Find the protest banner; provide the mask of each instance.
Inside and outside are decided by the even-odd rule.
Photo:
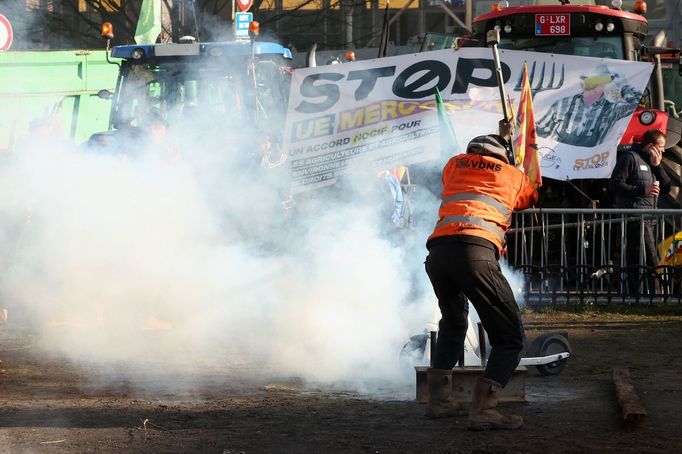
[[[332,183],[338,177],[349,171],[372,171],[432,160],[443,161],[464,151],[469,140],[478,135],[495,132],[502,113],[493,59],[488,49],[464,48],[456,51],[444,50],[295,70],[293,76],[283,146],[289,158],[290,174],[295,192]],[[640,99],[654,66],[650,63],[504,50],[499,50],[505,87],[514,105],[519,105],[524,62],[528,65],[537,128],[539,156],[543,179],[609,178],[616,159],[616,148]],[[440,150],[440,132],[435,95],[436,87],[440,92],[458,140],[456,147],[443,155]]]

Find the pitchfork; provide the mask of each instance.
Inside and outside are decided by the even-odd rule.
[[[559,89],[564,83],[565,70],[563,62],[561,65],[559,80],[555,82],[556,72],[556,63],[552,63],[550,75],[546,81],[545,78],[546,62],[543,62],[540,71],[539,80],[535,81],[536,62],[533,62],[531,68],[529,76],[529,83],[531,86],[531,92],[533,95],[538,92]],[[513,91],[521,91],[522,87],[523,70],[520,74],[516,85]]]

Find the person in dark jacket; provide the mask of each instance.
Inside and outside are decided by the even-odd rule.
[[[615,195],[615,208],[634,209],[656,209],[659,194],[666,194],[670,191],[671,181],[661,164],[665,147],[666,135],[658,129],[649,129],[643,135],[640,143],[633,144],[630,149],[620,155],[611,176],[609,184],[610,191]],[[649,277],[654,276],[653,269],[659,262],[658,252],[654,235],[654,220],[645,219],[641,222],[627,222],[626,247],[626,260],[630,270],[628,279],[630,293],[638,293],[640,280],[639,273],[640,263],[647,267]],[[653,291],[654,279],[650,278],[646,281],[650,291]]]
[[[496,409],[501,388],[505,386],[519,362],[525,336],[518,308],[511,287],[502,273],[498,260],[504,244],[505,234],[510,225],[512,212],[530,207],[538,200],[538,194],[528,177],[509,161],[509,141],[513,134],[513,124],[502,120],[499,126],[499,136],[494,134],[476,137],[468,144],[466,153],[451,158],[443,169],[442,178],[443,189],[438,221],[427,243],[426,271],[438,300],[441,317],[433,367],[426,370],[429,393],[426,416],[434,418],[469,414],[469,430],[501,429],[518,429],[523,423],[521,416],[500,414]],[[475,306],[488,336],[492,347],[483,377],[476,379],[470,406],[462,390],[453,392],[452,369],[463,347],[468,324],[469,301]]]

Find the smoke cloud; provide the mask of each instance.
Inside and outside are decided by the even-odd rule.
[[[191,388],[204,371],[220,369],[255,380],[295,376],[309,382],[342,383],[360,392],[373,393],[387,384],[412,387],[414,375],[400,370],[399,355],[402,345],[431,319],[435,303],[423,268],[424,244],[432,222],[417,222],[411,232],[398,230],[383,213],[389,194],[376,174],[350,177],[334,187],[296,196],[293,209],[286,190],[286,165],[275,152],[263,161],[252,130],[233,128],[216,135],[216,119],[196,111],[190,119],[172,121],[162,142],[138,138],[126,141],[122,135],[111,151],[69,143],[51,129],[23,137],[15,153],[4,153],[0,167],[0,244],[5,253],[0,287],[1,297],[13,321],[30,324],[37,330],[39,347],[80,364],[90,364],[110,380],[112,374],[140,378],[140,385],[170,386],[162,377],[174,376],[174,385]],[[435,218],[438,203],[433,195],[420,193],[419,208]],[[225,118],[224,125],[237,125],[238,119]]]
[[[409,229],[399,229],[390,221],[391,197],[385,182],[374,173],[347,175],[334,186],[291,196],[288,191],[286,157],[278,153],[276,120],[247,123],[234,111],[217,112],[199,107],[172,114],[164,132],[158,134],[151,124],[116,125],[135,134],[119,134],[108,146],[74,144],[65,139],[64,127],[41,118],[11,153],[0,154],[0,245],[1,249],[0,302],[9,309],[10,321],[34,327],[40,349],[92,367],[94,385],[124,378],[141,387],[168,388],[191,393],[215,375],[257,382],[297,376],[305,382],[341,385],[356,392],[389,398],[413,398],[414,371],[401,365],[399,358],[402,345],[434,323],[435,298],[423,268],[426,241],[435,221],[440,200],[423,186],[411,192],[412,222]],[[269,150],[259,138],[267,135],[276,140]],[[427,170],[437,182],[440,165]]]

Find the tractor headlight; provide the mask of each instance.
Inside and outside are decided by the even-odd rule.
[[[138,60],[144,57],[144,50],[140,48],[134,48],[131,53],[131,57],[136,60]]]
[[[640,123],[646,126],[650,125],[654,122],[656,118],[656,114],[654,112],[648,111],[643,111],[639,116]]]

